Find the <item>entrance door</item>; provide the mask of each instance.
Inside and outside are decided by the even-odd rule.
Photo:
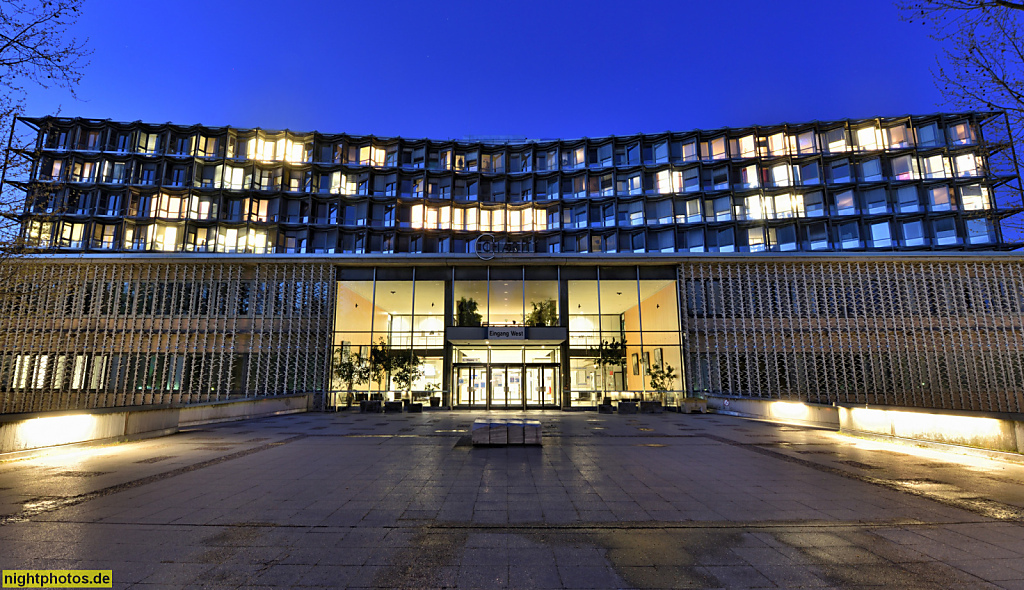
[[[456,388],[455,405],[485,407],[487,403],[487,367],[466,367],[457,367],[456,380]]]
[[[453,402],[455,406],[497,409],[518,409],[557,405],[558,383],[558,365],[520,365],[494,364],[489,366],[455,366],[455,391]]]
[[[557,380],[557,366],[527,366],[525,383],[526,387],[526,407],[536,407],[556,404]]]

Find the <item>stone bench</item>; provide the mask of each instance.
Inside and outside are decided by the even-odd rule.
[[[471,433],[473,446],[507,446],[542,445],[541,426],[539,420],[519,419],[479,418],[473,422]]]
[[[379,413],[383,410],[381,401],[377,400],[361,400],[359,403],[361,413]]]

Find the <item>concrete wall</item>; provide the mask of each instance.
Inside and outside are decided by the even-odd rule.
[[[707,400],[708,408],[716,413],[755,418],[779,422],[813,426],[835,429],[839,429],[839,417],[837,408],[831,406],[767,399],[757,399],[708,395]]]
[[[144,409],[106,409],[12,415],[0,417],[0,455],[71,444],[115,441],[171,434],[183,427],[307,411],[312,400],[310,395],[290,396],[209,403],[179,408],[155,407]]]
[[[849,434],[900,438],[1015,453],[1024,453],[1024,415],[980,412],[973,413],[936,410],[924,410],[890,407],[870,407],[847,405],[839,407],[840,431]]]

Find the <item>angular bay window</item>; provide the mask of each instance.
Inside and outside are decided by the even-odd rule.
[[[891,159],[892,175],[893,179],[898,180],[912,180],[918,178],[917,159],[910,155],[905,155]]]
[[[950,145],[958,146],[961,145],[968,145],[976,143],[973,128],[967,121],[951,125],[947,129],[947,135]]]
[[[882,143],[879,130],[875,126],[860,127],[855,131],[857,146],[860,151],[871,151],[880,149]]]
[[[102,165],[100,176],[100,182],[108,184],[123,184],[126,180],[126,163],[122,162],[104,161]]]
[[[859,225],[858,222],[853,221],[839,224],[838,229],[838,233],[841,249],[855,249],[863,247],[860,237]]]
[[[803,198],[805,213],[806,217],[821,217],[825,215],[825,210],[824,194],[820,191],[815,191],[810,193],[806,193]]]
[[[900,213],[913,213],[921,210],[918,191],[918,187],[915,184],[910,186],[902,186],[897,191],[897,199]]]
[[[798,249],[796,227],[791,224],[786,226],[768,228],[769,245],[772,251],[794,251]]]
[[[885,133],[887,140],[887,147],[890,149],[899,149],[911,147],[913,145],[912,136],[910,130],[906,124],[901,124],[886,129]]]
[[[704,230],[700,228],[696,228],[684,231],[680,245],[680,249],[683,251],[687,251],[693,253],[705,252],[704,235]]]
[[[965,226],[968,242],[973,245],[983,244],[987,244],[994,241],[994,234],[992,224],[989,220],[983,218],[979,219],[969,219],[965,221]]]
[[[849,149],[845,127],[838,127],[821,133],[821,143],[824,147],[827,153],[840,153],[847,152]]]
[[[713,229],[708,229],[707,236],[707,248],[708,252],[719,252],[728,253],[736,251],[735,244],[735,237],[733,228],[729,228]]]
[[[943,139],[937,123],[932,122],[921,125],[917,127],[917,147],[924,148],[936,147],[944,145]]]
[[[945,185],[931,186],[927,190],[929,205],[929,210],[937,212],[955,210],[955,207],[949,187]]]
[[[836,215],[853,215],[857,214],[857,210],[854,191],[850,190],[846,190],[836,194],[834,194]]]
[[[871,241],[872,239],[871,247],[876,248],[892,248],[892,239],[890,225],[888,221],[884,221],[871,224],[870,229]]]
[[[749,228],[746,230],[747,240],[747,251],[755,253],[760,252],[764,252],[766,249],[765,234],[764,228],[758,227],[753,228]]]
[[[913,220],[901,223],[901,228],[903,236],[903,244],[908,247],[922,246],[927,245],[927,240],[924,231],[924,224],[922,220]]]
[[[829,247],[828,232],[828,225],[824,222],[821,222],[812,224],[806,228],[809,250],[827,250]]]
[[[979,158],[973,153],[966,153],[955,156],[954,161],[954,165],[957,177],[970,177],[981,176],[982,174]]]
[[[879,214],[888,212],[888,206],[885,188],[876,188],[864,192],[863,197],[866,213],[871,214]]]
[[[961,203],[964,211],[988,210],[991,207],[988,188],[981,185],[974,184],[960,187]]]
[[[952,217],[937,219],[933,221],[933,229],[935,237],[935,244],[940,246],[949,245],[958,245],[961,241],[957,232],[956,223],[956,219]]]
[[[883,180],[881,162],[879,158],[871,158],[873,159],[864,160],[858,163],[858,177],[861,182],[873,182]]]
[[[830,162],[827,164],[828,170],[828,174],[827,178],[829,183],[835,184],[852,182],[851,171],[851,167],[849,161],[845,159]]]

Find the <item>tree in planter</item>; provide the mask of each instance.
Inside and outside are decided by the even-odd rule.
[[[405,350],[401,351],[392,351],[391,359],[392,375],[392,379],[399,388],[409,397],[412,384],[418,379],[423,376],[421,361],[415,353],[411,350]]]
[[[482,321],[482,315],[477,311],[478,305],[475,299],[462,297],[456,304],[457,326],[480,326]]]
[[[557,314],[556,301],[552,299],[548,299],[540,302],[531,302],[532,310],[526,317],[526,326],[553,326],[557,325]]]
[[[625,376],[626,350],[626,339],[618,341],[613,340],[605,341],[601,341],[600,345],[593,352],[596,357],[595,362],[602,374],[602,380],[607,390],[607,369],[612,368],[620,368]]]
[[[334,369],[334,377],[340,380],[347,385],[346,400],[349,406],[353,399],[353,386],[365,384],[369,382],[371,375],[370,364],[357,353],[352,353],[344,348],[339,348],[337,351]]]
[[[672,366],[665,363],[662,363],[651,367],[648,371],[652,388],[656,390],[664,397],[674,386],[676,377]]]

